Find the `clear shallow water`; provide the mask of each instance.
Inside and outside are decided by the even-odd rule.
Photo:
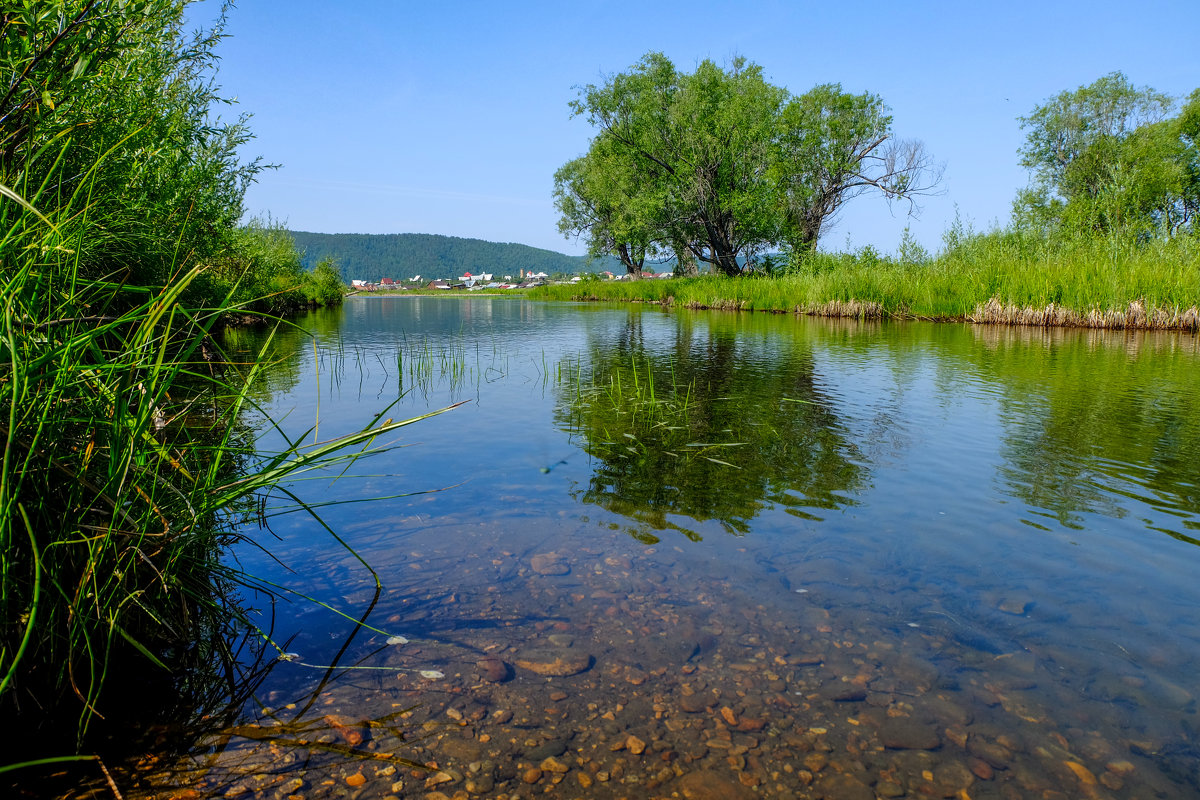
[[[187,786],[200,796],[445,797],[1194,797],[1200,794],[1200,740],[1195,663],[1200,650],[1200,413],[1200,349],[1192,336],[845,323],[777,316],[664,312],[658,309],[537,304],[504,298],[371,298],[305,320],[316,341],[285,334],[260,400],[289,434],[324,438],[356,429],[388,406],[396,419],[466,400],[462,407],[405,429],[396,449],[353,466],[351,479],[306,481],[296,491],[317,502],[430,492],[322,509],[331,526],[378,571],[384,588],[309,517],[276,517],[261,540],[293,573],[250,547],[237,554],[248,571],[296,588],[408,643],[399,644],[308,602],[276,604],[271,633],[296,660],[277,663],[246,707],[243,723],[206,737],[183,762],[145,772],[146,793]],[[416,772],[390,759],[389,753],[437,768]]]

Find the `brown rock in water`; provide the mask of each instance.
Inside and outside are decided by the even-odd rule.
[[[700,770],[685,774],[676,781],[675,787],[686,800],[754,800],[758,795],[753,791],[737,782],[730,781],[721,774],[711,770]]]
[[[355,748],[362,743],[364,739],[364,735],[359,726],[355,725],[344,718],[339,716],[330,714],[331,715],[325,715],[324,720],[336,735],[349,745]]]
[[[593,659],[588,653],[570,648],[544,647],[534,647],[521,652],[514,657],[513,661],[519,667],[540,675],[561,677],[574,675],[586,671],[592,665]]]
[[[943,732],[948,740],[960,748],[966,748],[969,737],[968,731],[964,728],[952,726],[945,729]]]
[[[790,655],[785,659],[787,664],[791,666],[816,666],[822,664],[823,660],[823,656],[817,653],[805,653]]]
[[[565,773],[569,771],[569,767],[554,756],[550,756],[542,760],[539,767],[543,772],[549,772],[559,774]]]
[[[688,713],[700,713],[705,711],[716,702],[715,698],[711,693],[705,692],[699,692],[691,694],[685,694],[680,697],[679,704],[681,709]]]
[[[1011,750],[997,743],[990,742],[978,736],[972,736],[967,743],[967,752],[985,762],[995,769],[1006,769],[1014,758]]]
[[[767,725],[767,721],[765,717],[756,718],[752,717],[742,717],[736,726],[736,730],[740,732],[756,732],[764,729]]]
[[[1085,766],[1078,762],[1068,760],[1063,762],[1066,767],[1072,772],[1084,787],[1094,787],[1097,782],[1095,775]]]
[[[976,757],[972,757],[968,759],[968,766],[973,774],[981,780],[993,780],[994,776],[994,769],[985,761]]]
[[[898,717],[887,720],[879,729],[879,737],[884,746],[889,749],[910,750],[934,750],[941,746],[941,741],[936,730],[932,727],[921,723],[909,718]]]
[[[455,736],[448,736],[438,742],[434,749],[439,754],[457,762],[466,763],[477,760],[482,756],[484,748],[482,744],[474,740],[462,738]]]
[[[538,783],[542,777],[542,770],[536,767],[534,767],[527,770],[522,774],[521,779],[524,783],[531,785]]]
[[[818,796],[830,800],[875,800],[875,792],[866,784],[849,774],[833,774],[819,782],[816,787]]]
[[[1032,601],[1029,598],[1021,596],[1003,598],[997,606],[999,610],[1011,615],[1022,616],[1026,614],[1032,605]]]
[[[531,559],[531,566],[534,572],[541,575],[550,576],[567,575],[570,571],[569,565],[562,561],[560,557],[557,553],[550,552],[534,555]]]
[[[912,703],[921,716],[927,716],[946,725],[959,726],[968,726],[974,721],[974,714],[968,709],[943,696],[933,695],[927,695]]]
[[[508,664],[498,657],[492,656],[487,656],[477,661],[476,665],[482,678],[486,681],[492,683],[501,683],[509,680],[512,676],[512,672]]]
[[[825,699],[836,702],[856,702],[865,700],[868,695],[867,687],[854,683],[838,681],[822,688],[821,694]]]
[[[935,784],[946,794],[958,796],[972,785],[975,781],[975,776],[967,765],[954,761],[950,761],[939,765],[933,770]]]
[[[628,751],[635,755],[641,755],[645,750],[646,746],[646,742],[634,735],[630,735],[625,741],[625,746]]]
[[[454,780],[454,776],[445,771],[440,771],[426,778],[424,785],[427,789],[443,784],[451,782]]]

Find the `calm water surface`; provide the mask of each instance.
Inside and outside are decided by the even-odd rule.
[[[1200,647],[1200,350],[1193,336],[832,322],[779,316],[665,312],[658,309],[539,304],[491,297],[367,297],[304,321],[313,338],[283,333],[276,344],[282,361],[264,382],[260,401],[288,435],[322,439],[359,428],[381,412],[400,419],[464,400],[463,406],[405,429],[392,450],[354,465],[345,478],[316,477],[293,488],[312,502],[384,499],[321,508],[332,528],[380,573],[382,592],[359,562],[307,515],[275,516],[257,538],[292,572],[252,547],[237,554],[249,572],[300,590],[348,616],[302,600],[257,604],[285,657],[264,677],[239,724],[207,736],[183,762],[149,772],[147,794],[177,786],[219,797],[977,798],[1180,798],[1200,796],[1200,725],[1196,665]],[[417,772],[392,756],[432,766]]]

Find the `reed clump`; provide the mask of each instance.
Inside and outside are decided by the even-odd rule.
[[[1172,308],[1147,309],[1141,300],[1132,301],[1125,309],[1091,310],[1081,313],[1051,303],[1043,308],[1023,307],[1012,304],[1004,304],[992,297],[987,303],[977,307],[966,319],[973,323],[1046,327],[1074,327],[1110,329],[1157,330],[1180,330],[1195,331],[1200,328],[1200,310],[1195,306],[1186,309]]]

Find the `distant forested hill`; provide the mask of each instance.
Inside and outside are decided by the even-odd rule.
[[[399,280],[419,275],[426,279],[459,277],[466,272],[518,276],[520,271],[570,274],[608,270],[618,274],[625,271],[614,257],[595,261],[524,245],[427,234],[331,234],[291,231],[297,246],[304,254],[304,263],[310,268],[325,257],[333,257],[341,268],[342,275],[347,279],[381,280],[384,276]]]

